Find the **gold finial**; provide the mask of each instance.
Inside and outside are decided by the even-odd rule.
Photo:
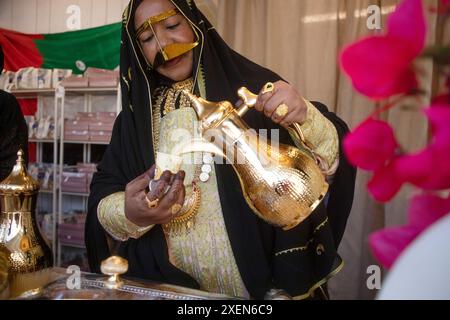
[[[15,194],[22,193],[28,195],[32,194],[36,194],[39,190],[39,182],[35,180],[28,174],[24,157],[25,153],[22,149],[18,149],[16,163],[13,168],[9,176],[4,180],[0,182],[0,194]]]
[[[121,280],[119,276],[125,274],[128,270],[128,261],[118,256],[112,256],[105,260],[101,262],[101,272],[106,275],[110,276],[107,281],[106,286],[110,289],[116,289],[122,286],[123,282]]]
[[[255,106],[258,98],[258,95],[255,94],[250,91],[245,87],[241,87],[238,91],[238,95],[241,99],[243,102],[243,104],[237,112],[240,117],[243,117],[249,110]]]
[[[25,161],[23,157],[24,157],[24,153],[22,149],[19,149],[17,153],[17,157],[18,155],[16,162],[18,164],[24,165]]]

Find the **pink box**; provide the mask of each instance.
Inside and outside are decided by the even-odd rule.
[[[88,130],[89,128],[89,121],[86,119],[81,119],[79,120],[66,120],[65,123],[64,129],[68,131],[73,131],[73,130],[77,131],[81,131]]]
[[[100,121],[96,119],[95,120],[91,120],[89,123],[89,131],[108,131],[112,132],[114,124],[114,122],[109,120],[107,121]]]
[[[63,172],[62,176],[61,185],[61,189],[63,192],[86,193],[87,191],[87,174],[85,173],[69,172]]]
[[[85,244],[84,241],[84,224],[82,223],[63,223],[59,225],[58,235],[59,241],[63,244],[82,246],[86,245]]]
[[[96,172],[97,166],[97,164],[93,163],[78,163],[77,166],[77,171],[79,172],[92,173]]]
[[[97,113],[93,112],[78,112],[76,116],[77,120],[82,121],[90,121],[91,119],[95,119],[97,117]]]
[[[99,142],[110,142],[112,133],[112,131],[90,131],[89,134],[89,139],[90,141]]]
[[[113,112],[97,112],[97,119],[102,120],[100,121],[105,121],[110,120],[114,122],[116,117],[117,117],[117,113]]]
[[[90,77],[109,76],[114,76],[119,77],[119,71],[92,67],[88,67],[84,73],[84,76]]]
[[[83,194],[88,193],[88,189],[86,185],[87,184],[73,184],[69,185],[66,185],[61,187],[61,189],[63,192],[74,193],[78,193]]]
[[[65,130],[64,135],[64,139],[68,141],[89,141],[89,131],[87,130],[81,131],[77,130],[73,130],[69,131],[70,130]]]
[[[118,85],[119,73],[118,71],[104,69],[96,68],[89,67],[84,74],[89,80],[89,87],[115,87]]]
[[[68,88],[73,88],[88,87],[89,81],[88,82],[88,77],[71,75],[67,78],[64,79],[61,83],[62,86]]]
[[[118,84],[118,78],[115,76],[97,76],[93,77],[89,77],[89,87],[99,87],[97,88],[106,87],[116,87]]]

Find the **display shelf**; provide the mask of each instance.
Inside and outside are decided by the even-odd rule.
[[[62,195],[73,196],[88,197],[89,195],[89,193],[82,193],[70,192],[66,192],[62,191],[61,193]]]
[[[65,88],[65,93],[68,94],[77,94],[81,95],[88,94],[107,94],[116,95],[118,90],[118,87],[84,87],[74,88],[70,87],[72,88]]]
[[[72,254],[69,248],[85,249],[84,246],[69,244],[59,239],[58,234],[59,225],[63,220],[66,209],[78,206],[83,212],[87,212],[88,193],[64,192],[61,188],[61,178],[65,163],[64,150],[64,145],[70,144],[83,146],[81,154],[82,162],[89,163],[93,157],[91,150],[96,154],[95,161],[99,161],[98,157],[104,150],[99,151],[97,146],[107,146],[110,142],[102,141],[69,141],[64,139],[64,125],[66,102],[66,98],[75,99],[84,98],[84,103],[76,105],[80,112],[87,112],[100,111],[95,96],[115,97],[115,110],[110,109],[110,103],[107,110],[103,111],[119,113],[121,109],[121,98],[120,85],[112,87],[98,87],[66,88],[62,87],[47,89],[24,89],[12,90],[11,92],[17,99],[37,99],[37,111],[35,116],[39,119],[46,114],[49,115],[48,99],[54,98],[53,112],[52,116],[56,125],[55,137],[42,139],[31,138],[28,142],[37,144],[37,151],[36,162],[41,163],[49,151],[49,144],[53,144],[53,162],[46,161],[53,164],[54,183],[51,190],[39,190],[44,195],[40,201],[40,206],[52,215],[51,233],[53,237],[49,241],[51,245],[56,266],[63,266],[67,261],[62,261],[60,257],[68,257]],[[84,258],[82,264],[86,263]]]
[[[37,139],[31,138],[33,139],[29,139],[28,142],[33,143],[54,143],[54,139]]]
[[[87,93],[90,94],[107,94],[116,95],[118,88],[116,87],[79,87],[77,88],[65,88],[64,90],[66,95],[83,95]],[[56,92],[56,88],[49,88],[47,89],[13,89],[10,93],[14,95],[20,99],[34,99],[44,95],[49,96],[54,96]]]
[[[59,176],[63,178],[63,172],[65,161],[65,150],[64,146],[70,144],[83,145],[82,158],[82,163],[88,163],[92,162],[92,151],[95,150],[97,145],[106,146],[110,142],[102,141],[87,141],[65,140],[64,130],[65,124],[65,110],[66,98],[70,96],[84,96],[84,104],[78,105],[81,109],[76,111],[87,112],[100,111],[98,105],[93,108],[94,101],[93,97],[96,95],[116,95],[116,110],[103,110],[109,112],[113,111],[117,114],[119,114],[121,107],[120,85],[116,87],[96,88],[69,88],[59,89],[57,94],[55,94],[56,102],[60,107],[61,112],[60,116],[59,145]],[[73,205],[78,204],[78,208],[73,207],[70,209],[78,209],[87,212],[87,202],[89,193],[66,192],[61,189],[61,181],[59,181],[60,186],[58,196],[58,216],[56,221],[57,225],[63,223],[66,209],[62,207],[66,200]],[[57,266],[63,266],[66,261],[62,261],[62,257],[67,256],[71,252],[67,252],[68,248],[85,248],[76,245],[68,244],[63,241],[58,241],[57,252]]]
[[[79,141],[65,140],[64,142],[67,144],[75,144],[92,145],[109,145],[109,142],[93,141]]]
[[[40,188],[39,193],[52,194],[55,192],[53,190],[41,189]]]
[[[55,97],[57,89],[52,88],[46,89],[20,89],[12,90],[11,93],[18,99],[37,99],[37,105],[36,116],[39,117],[43,111],[43,98]],[[36,155],[36,163],[43,163],[44,153],[44,144],[53,144],[53,158],[51,163],[53,166],[53,177],[56,177],[58,162],[58,155],[57,150],[59,133],[56,130],[53,138],[41,139],[31,138],[28,142],[37,144]],[[53,221],[52,226],[52,234],[55,235],[56,231],[57,207],[58,193],[57,182],[55,182],[50,190],[46,189],[40,190],[41,194],[51,195],[51,201],[47,197],[43,197],[44,201],[41,201],[40,204],[47,208],[47,211],[52,212],[52,217]],[[57,240],[54,235],[50,242],[49,240],[53,253],[53,260],[56,261],[56,252]],[[59,112],[56,98],[53,107],[53,119],[58,119]],[[38,212],[41,208],[37,208]],[[48,208],[50,205],[52,209]]]
[[[11,91],[11,95],[12,93],[16,98],[21,99],[35,99],[41,96],[54,96],[55,94],[55,90],[54,88],[50,88],[48,89],[15,89]]]
[[[74,244],[70,244],[65,242],[61,242],[60,245],[64,247],[68,247],[81,249],[85,249],[87,248],[83,245]]]

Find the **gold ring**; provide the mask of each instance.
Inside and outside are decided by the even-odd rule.
[[[285,117],[288,113],[289,112],[289,108],[286,104],[282,103],[277,108],[275,112],[276,115],[281,118]]]
[[[178,204],[174,204],[173,206],[172,204],[171,211],[172,215],[175,215],[179,213],[182,207],[182,205]]]
[[[273,92],[275,87],[273,83],[269,82],[265,84],[262,90],[262,94],[270,93]]]
[[[147,203],[147,205],[149,209],[153,209],[157,207],[159,203],[159,199],[157,197],[155,200],[151,201],[148,199],[148,196],[146,196],[145,199]]]

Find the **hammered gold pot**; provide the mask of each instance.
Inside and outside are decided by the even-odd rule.
[[[218,154],[227,159],[233,166],[239,178],[244,196],[248,204],[258,216],[273,225],[281,227],[285,230],[292,229],[307,218],[323,199],[328,189],[328,185],[323,174],[313,158],[304,151],[292,146],[269,142],[248,126],[242,119],[246,112],[256,104],[257,95],[252,93],[245,88],[241,88],[238,93],[244,104],[239,109],[235,109],[231,103],[227,101],[215,103],[197,97],[187,92],[200,122],[200,130],[202,134],[202,139],[195,139],[189,144],[181,146],[177,153],[182,154],[192,152],[209,152]],[[297,126],[289,130],[299,130]]]

